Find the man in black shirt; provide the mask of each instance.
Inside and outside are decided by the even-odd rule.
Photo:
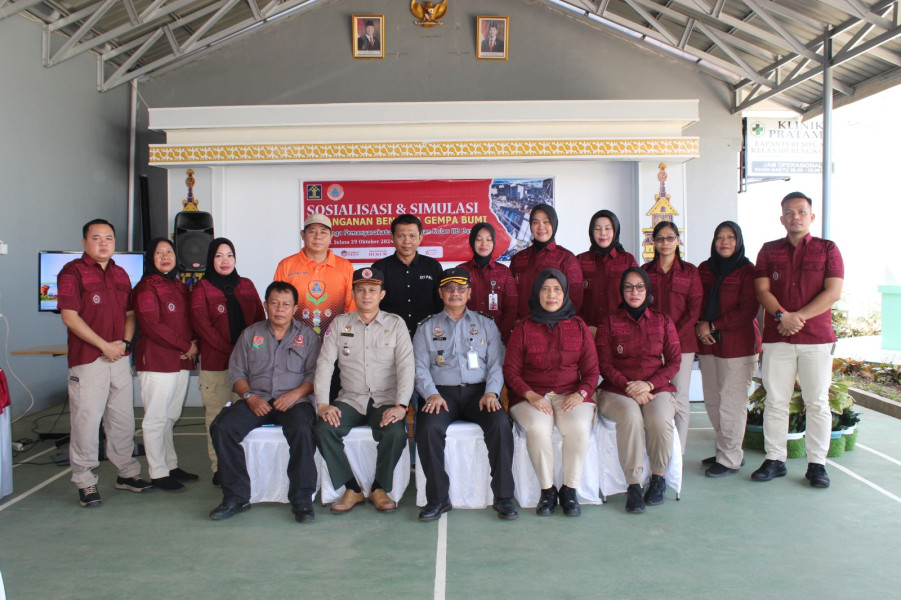
[[[412,339],[418,323],[425,318],[444,309],[438,293],[438,286],[443,270],[440,263],[433,258],[419,254],[417,250],[422,240],[422,224],[419,218],[410,214],[403,214],[394,219],[391,224],[392,239],[396,250],[395,254],[375,262],[371,268],[381,271],[385,275],[384,287],[386,294],[380,305],[381,310],[399,315],[403,318]]]

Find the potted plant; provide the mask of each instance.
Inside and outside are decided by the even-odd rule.
[[[788,458],[797,458],[806,455],[806,447],[804,437],[806,426],[806,417],[805,406],[802,399],[800,386],[796,380],[795,388],[789,403],[789,418],[787,442],[787,452]],[[749,397],[747,426],[743,446],[749,449],[764,449],[763,422],[763,414],[765,407],[766,391],[760,378],[756,377],[752,380],[759,385]]]

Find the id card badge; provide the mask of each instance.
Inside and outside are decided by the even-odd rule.
[[[488,311],[494,311],[498,310],[498,293],[489,293],[488,298]]]
[[[468,369],[474,370],[479,368],[478,355],[476,351],[471,349],[471,350],[467,352],[467,359]]]

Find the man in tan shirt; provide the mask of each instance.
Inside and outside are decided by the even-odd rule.
[[[379,270],[365,268],[356,270],[353,275],[352,292],[358,310],[335,317],[325,334],[314,381],[320,419],[314,428],[316,442],[326,462],[334,488],[346,487],[343,497],[329,508],[333,514],[347,513],[364,500],[364,494],[352,471],[344,449],[343,438],[356,426],[369,425],[378,444],[375,477],[369,497],[378,511],[393,512],[397,504],[387,495],[392,489],[394,470],[399,459],[407,447],[407,436],[404,425],[407,405],[412,394],[415,369],[411,342],[404,320],[395,314],[380,311],[379,304],[385,294],[383,287],[384,276]],[[329,405],[330,389],[336,358],[340,372],[340,391],[334,401]]]

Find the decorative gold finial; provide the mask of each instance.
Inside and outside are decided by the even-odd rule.
[[[188,189],[187,198],[182,201],[184,211],[189,212],[198,211],[198,201],[194,198],[193,189],[196,182],[193,176],[195,172],[191,169],[189,169],[185,172],[188,176],[185,182]]]
[[[446,14],[448,8],[447,4],[448,0],[444,0],[435,6],[431,1],[421,2],[417,0],[411,0],[410,11],[418,20],[413,23],[425,27],[431,27],[444,24],[438,20]]]

